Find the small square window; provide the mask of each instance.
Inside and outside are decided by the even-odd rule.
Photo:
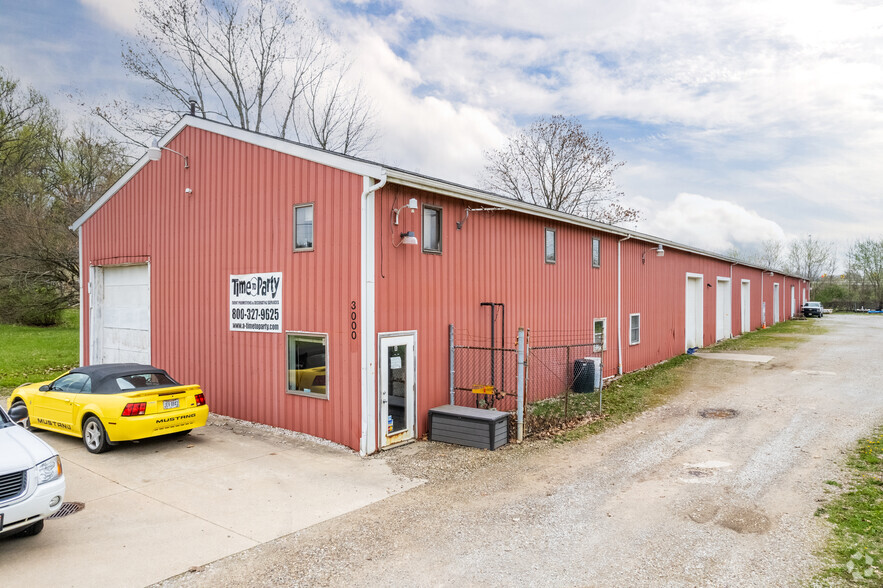
[[[556,233],[555,229],[547,228],[545,230],[545,241],[544,245],[545,255],[545,263],[556,263]]]
[[[630,320],[629,341],[630,345],[635,345],[640,343],[640,314],[630,314]]]
[[[287,383],[287,392],[294,394],[305,395],[327,399],[327,335],[315,334],[289,333],[287,337],[288,346]]]
[[[423,251],[430,253],[442,253],[441,226],[442,212],[441,208],[423,205],[422,234]]]
[[[600,268],[600,250],[601,242],[600,238],[592,238],[592,267],[596,268]]]
[[[595,351],[599,351],[606,350],[606,318],[594,319],[594,343]]]
[[[307,204],[303,205],[294,205],[294,251],[306,251],[313,250],[314,246],[313,233],[313,222],[314,204]]]

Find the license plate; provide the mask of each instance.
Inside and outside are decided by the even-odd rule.
[[[163,409],[165,410],[177,408],[179,407],[179,399],[175,399],[171,400],[164,400],[163,403]]]

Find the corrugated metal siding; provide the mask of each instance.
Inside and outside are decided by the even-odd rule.
[[[532,328],[530,345],[590,341],[594,318],[608,318],[608,350],[605,354],[605,374],[612,375],[616,369],[614,338],[616,309],[616,238],[567,225],[507,212],[472,212],[460,231],[455,223],[464,218],[466,202],[399,186],[388,186],[382,189],[375,203],[378,222],[377,253],[377,332],[418,331],[418,434],[426,430],[428,409],[448,403],[448,325],[453,323],[458,330],[480,338],[490,338],[490,312],[480,302],[501,302],[505,304],[505,346],[514,348],[519,326]],[[392,247],[402,231],[412,230],[421,238],[421,213],[402,213],[399,227],[391,226],[390,211],[415,196],[422,203],[442,207],[442,255],[422,253],[422,245]],[[557,262],[551,265],[544,262],[544,227],[557,230]],[[601,268],[591,268],[591,237],[601,237]],[[497,321],[497,335],[499,343],[501,324]]]
[[[152,359],[156,363],[183,381],[199,383],[205,389],[212,411],[324,437],[358,449],[360,419],[359,342],[350,338],[350,302],[355,301],[361,313],[359,274],[361,177],[188,127],[168,147],[190,156],[189,171],[178,156],[165,151],[161,160],[147,165],[82,227],[84,273],[90,265],[107,265],[149,259],[151,275]],[[272,271],[283,271],[283,330],[329,333],[329,401],[286,394],[286,334],[229,332],[229,275]],[[292,205],[315,201],[315,252],[292,252]],[[88,325],[83,334],[88,358]],[[184,195],[187,187],[194,189],[192,195]]]
[[[428,409],[448,402],[449,361],[447,325],[476,337],[490,338],[489,310],[480,306],[480,302],[503,302],[506,306],[505,346],[513,348],[518,326],[532,328],[531,346],[586,340],[595,318],[608,318],[608,343],[604,358],[606,377],[617,371],[617,237],[507,212],[472,212],[460,231],[455,222],[464,218],[466,202],[399,186],[387,186],[377,197],[377,332],[418,331],[418,434],[426,430]],[[717,277],[730,278],[732,335],[741,334],[741,279],[751,279],[751,329],[761,327],[761,271],[690,253],[667,249],[664,257],[656,257],[656,244],[632,239],[622,241],[622,317],[621,326],[623,369],[626,373],[684,353],[686,273],[703,274],[703,346],[715,343]],[[415,196],[421,204],[443,207],[442,255],[423,254],[421,246],[393,246],[402,231],[413,230],[420,239],[422,221],[419,210],[414,214],[402,213],[399,227],[392,227],[390,211]],[[544,227],[556,228],[558,255],[555,265],[543,262]],[[641,342],[629,346],[629,314],[641,313]],[[602,268],[591,268],[591,240],[594,235],[602,238]],[[769,310],[773,286],[765,284]],[[548,340],[539,341],[533,334],[541,331]]]

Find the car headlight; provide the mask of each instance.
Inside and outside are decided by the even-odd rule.
[[[57,455],[49,459],[42,462],[36,466],[38,484],[50,482],[59,478],[62,474],[62,467],[60,457]]]

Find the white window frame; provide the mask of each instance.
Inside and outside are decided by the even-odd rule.
[[[330,400],[330,388],[329,384],[330,368],[329,337],[328,333],[307,332],[299,331],[286,331],[285,344],[286,344],[285,381],[286,394],[326,400]],[[318,338],[322,337],[325,350],[325,394],[321,394],[294,389],[289,388],[289,378],[288,373],[289,369],[290,345],[291,336],[302,336]]]
[[[592,237],[592,250],[591,254],[592,266],[594,268],[600,268],[601,262],[601,241],[600,237]],[[597,261],[595,255],[595,249],[597,245]]]
[[[629,315],[629,345],[636,345],[640,343],[641,338],[640,334],[641,328],[641,317],[640,313],[633,313]],[[637,339],[633,339],[633,327],[632,322],[635,317],[637,317],[638,321],[637,329],[638,331],[637,335]]]
[[[438,206],[423,204],[421,214],[421,233],[422,251],[426,253],[439,255],[442,254],[443,245],[442,238],[442,207]],[[437,211],[438,231],[438,248],[434,249],[427,246],[426,233],[426,209]]]
[[[292,244],[294,252],[311,251],[315,250],[316,235],[315,230],[315,219],[316,211],[314,202],[310,202],[308,203],[302,203],[293,205],[293,217]],[[308,247],[297,247],[297,232],[298,228],[297,219],[297,210],[303,208],[308,208],[308,207],[312,209],[312,220],[311,224],[312,232],[312,245]]]
[[[557,232],[555,228],[545,227],[544,232],[543,245],[544,259],[546,264],[553,264],[557,263]],[[551,258],[548,256],[547,249],[547,244],[548,236],[551,232],[552,236],[552,240],[553,250]]]
[[[593,319],[593,347],[595,351],[605,351],[607,348],[607,317],[597,318]],[[602,342],[599,350],[598,345],[595,341],[596,333],[596,327],[599,322],[602,323]]]

